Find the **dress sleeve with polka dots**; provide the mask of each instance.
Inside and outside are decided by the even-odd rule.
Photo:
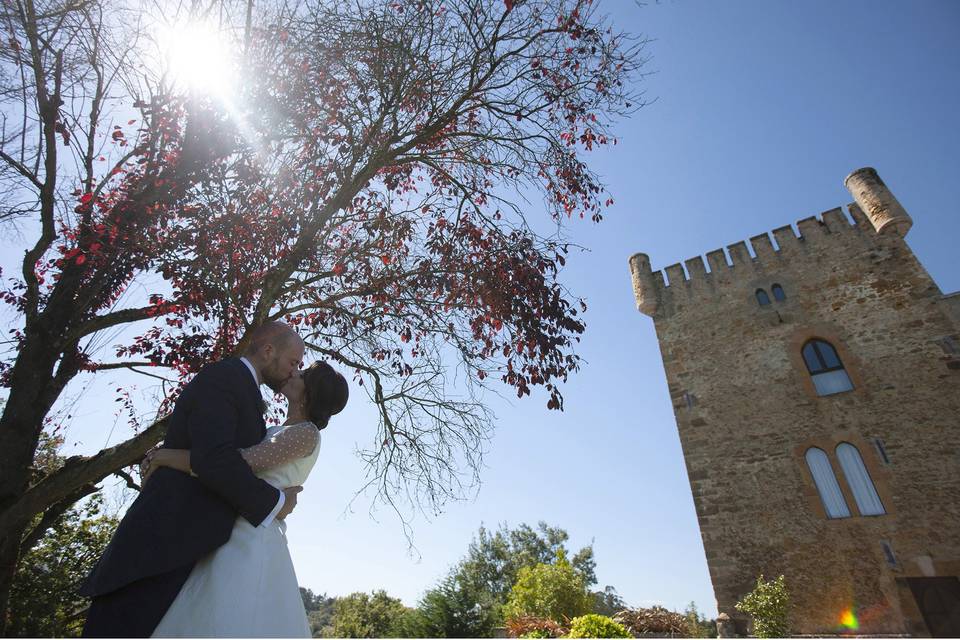
[[[256,445],[240,450],[241,455],[255,473],[271,469],[312,454],[320,439],[320,431],[310,422],[306,422],[287,427]]]

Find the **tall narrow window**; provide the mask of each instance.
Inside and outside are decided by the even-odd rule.
[[[885,540],[881,540],[881,546],[887,561],[888,565],[893,568],[898,568],[898,563],[895,554],[889,541]]]
[[[827,455],[822,449],[812,447],[806,451],[805,458],[814,481],[828,518],[832,519],[849,517],[851,515]]]
[[[775,300],[780,301],[784,301],[786,298],[785,293],[781,285],[777,284],[772,284],[772,293]]]
[[[861,515],[882,515],[886,513],[875,487],[862,459],[860,452],[854,445],[845,442],[839,444],[836,448],[836,454],[844,475],[851,490]]]
[[[830,343],[815,339],[807,342],[802,349],[802,354],[807,368],[819,397],[853,390],[853,385],[835,349]]]
[[[761,289],[757,289],[755,294],[758,302],[761,306],[765,306],[771,303],[770,299],[768,295],[764,289],[760,288]]]
[[[880,458],[884,464],[890,464],[890,460],[885,447],[884,443],[882,439],[877,437],[878,438],[872,438],[875,447]]]

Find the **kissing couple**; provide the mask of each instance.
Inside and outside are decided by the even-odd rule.
[[[81,587],[80,594],[92,598],[83,637],[311,637],[311,633],[285,537],[285,519],[297,504],[297,497],[318,456],[321,430],[348,402],[348,382],[327,363],[319,361],[300,371],[305,349],[303,340],[286,323],[272,322],[254,329],[243,357],[226,359],[203,368],[184,388],[168,418],[167,435],[161,447],[149,452],[143,463],[143,488],[124,516],[107,548]],[[260,384],[284,395],[289,405],[285,423],[266,429]]]

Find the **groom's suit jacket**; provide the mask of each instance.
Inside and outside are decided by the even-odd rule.
[[[190,449],[190,463],[196,477],[164,467],[157,469],[121,521],[108,547],[80,590],[84,596],[104,595],[142,578],[161,574],[193,563],[228,540],[238,513],[256,527],[268,516],[278,503],[279,491],[254,475],[238,450],[259,443],[265,435],[261,396],[255,380],[243,362],[235,357],[206,366],[184,389],[169,419],[164,448]]]

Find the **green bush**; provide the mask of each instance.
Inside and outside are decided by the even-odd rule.
[[[568,637],[573,638],[632,638],[633,636],[625,627],[608,617],[596,614],[589,614],[572,619]]]
[[[752,617],[754,636],[761,638],[771,638],[784,637],[788,635],[788,609],[789,597],[783,574],[771,581],[764,581],[762,573],[758,578],[756,586],[752,591],[741,599],[735,606],[737,610],[748,614]]]
[[[555,564],[541,564],[521,568],[504,610],[506,620],[527,616],[549,618],[559,623],[571,618],[588,613],[591,609],[592,598],[587,589],[582,575],[574,569],[567,559],[564,552],[559,550]]]
[[[518,637],[525,639],[544,639],[553,637],[548,631],[540,629],[536,630],[533,630]]]

